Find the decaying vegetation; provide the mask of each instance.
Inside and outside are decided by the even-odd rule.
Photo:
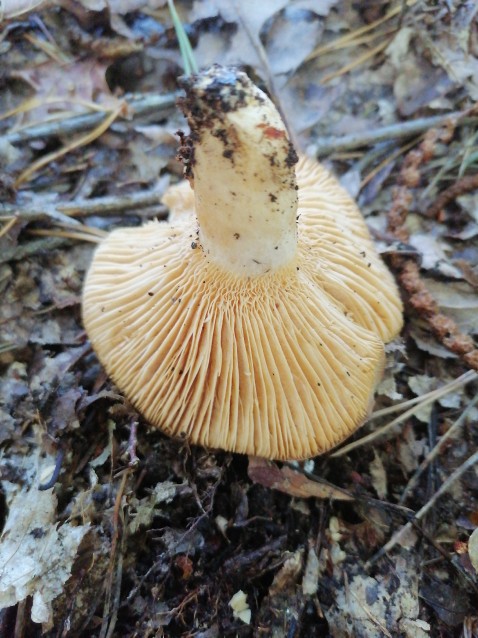
[[[241,64],[279,105],[297,148],[326,162],[360,204],[381,253],[397,276],[407,312],[402,337],[388,346],[388,362],[371,420],[350,440],[329,454],[301,463],[277,463],[185,446],[149,428],[106,377],[86,338],[80,314],[81,285],[96,242],[112,228],[168,215],[160,197],[181,176],[176,131],[186,124],[174,105],[184,62],[165,1],[25,3],[11,1],[0,4],[0,296],[0,482],[0,636],[195,637],[251,636],[478,637],[477,361],[478,307],[478,197],[477,193],[478,7],[474,2],[409,0],[356,3],[350,0],[235,2],[208,0],[175,3],[199,67],[216,62]]]

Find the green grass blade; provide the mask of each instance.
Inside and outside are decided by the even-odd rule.
[[[190,42],[182,23],[176,10],[173,0],[168,0],[168,5],[171,16],[178,41],[183,62],[185,74],[190,75],[198,72],[198,68]]]

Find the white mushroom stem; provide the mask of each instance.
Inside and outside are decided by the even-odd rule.
[[[297,158],[280,115],[268,97],[241,72],[217,66],[185,81],[186,96],[182,105],[191,129],[191,136],[184,140],[180,153],[185,163],[185,171],[194,189],[196,211],[199,223],[200,243],[207,256],[222,268],[237,275],[257,276],[276,270],[294,261],[297,250],[297,188],[294,168]]]

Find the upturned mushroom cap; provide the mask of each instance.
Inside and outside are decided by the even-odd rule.
[[[308,246],[308,259],[313,262],[310,273],[315,282],[319,284],[335,304],[340,306],[351,319],[374,332],[385,342],[392,340],[400,331],[403,323],[403,308],[395,281],[378,254],[365,222],[354,200],[326,168],[311,158],[301,157],[296,166],[296,174],[298,189],[298,227],[299,241]],[[171,221],[195,217],[194,192],[186,179],[168,188],[162,201],[169,207]]]
[[[365,419],[383,367],[383,339],[391,338],[401,325],[400,303],[393,281],[376,254],[364,223],[343,190],[331,191],[336,182],[320,167],[303,159],[297,167],[299,209],[296,208],[295,171],[288,138],[272,104],[243,74],[227,71],[227,79],[216,69],[193,81],[188,90],[189,108],[195,100],[194,163],[187,168],[194,187],[195,215],[188,215],[188,191],[181,191],[181,214],[174,223],[150,222],[142,227],[114,230],[98,247],[85,283],[83,305],[84,323],[93,345],[107,372],[148,421],[168,434],[201,445],[275,459],[302,459],[325,451],[352,433]],[[264,154],[251,164],[252,144],[258,154],[256,129],[268,130]],[[209,111],[211,103],[218,112],[219,125],[204,122],[199,108]],[[244,205],[258,192],[258,208],[252,210]],[[320,183],[317,204],[313,201],[313,183]],[[236,93],[232,105],[226,99],[231,90]],[[243,179],[246,185],[246,195],[238,191]],[[223,208],[230,189],[230,205]],[[214,180],[208,173],[216,166]]]
[[[343,308],[345,314],[354,321],[378,335],[384,342],[388,342],[399,333],[403,324],[403,308],[395,281],[378,254],[364,220],[356,204],[333,176],[323,166],[308,158],[301,158],[296,168],[299,191],[299,232],[311,262],[311,277],[330,297],[335,303]]]

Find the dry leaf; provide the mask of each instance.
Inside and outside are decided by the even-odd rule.
[[[409,244],[415,248],[420,253],[421,261],[420,267],[424,270],[431,270],[438,271],[442,276],[458,279],[464,279],[460,269],[452,265],[449,260],[446,251],[451,251],[451,247],[445,243],[442,239],[435,237],[428,232],[426,233],[415,232],[409,239]]]
[[[26,491],[21,491],[13,499],[9,507],[9,513],[0,542],[0,608],[11,606],[23,601],[27,596],[33,596],[31,615],[33,622],[42,623],[48,628],[52,627],[52,601],[62,593],[64,584],[70,576],[73,563],[80,543],[90,526],[84,525],[75,527],[67,523],[59,526],[55,525],[57,500],[53,493],[53,489],[40,492],[35,486]]]
[[[391,42],[385,50],[386,55],[389,57],[391,63],[396,69],[400,69],[408,53],[411,39],[414,34],[414,28],[407,26],[400,28],[393,38]]]
[[[274,75],[289,74],[298,68],[317,45],[323,31],[323,22],[315,12],[300,8],[292,3],[278,12],[263,25],[260,36],[266,51],[269,67]]]
[[[37,122],[62,112],[85,112],[85,103],[94,103],[109,109],[117,108],[121,102],[111,92],[106,81],[105,76],[108,64],[95,59],[85,59],[79,61],[71,62],[60,65],[57,61],[51,60],[37,66],[15,72],[15,76],[22,79],[30,85],[35,91],[35,99],[39,102],[37,107],[22,114],[22,123],[33,121]]]
[[[457,355],[453,353],[438,342],[435,337],[415,324],[410,330],[410,334],[419,349],[434,356],[446,359],[456,359]]]
[[[342,501],[353,500],[353,497],[349,495],[344,491],[331,485],[325,483],[320,483],[309,479],[301,473],[293,470],[287,466],[280,468],[274,463],[266,460],[255,457],[250,457],[249,460],[248,472],[249,478],[253,481],[271,489],[275,489],[295,497],[302,498],[318,498],[342,500]]]
[[[442,312],[451,317],[457,324],[460,330],[466,334],[478,334],[478,296],[476,291],[472,286],[465,282],[454,282],[453,286],[446,282],[424,277],[423,281],[429,291],[436,300]]]
[[[344,586],[337,589],[335,593],[335,604],[324,611],[329,624],[330,635],[335,638],[352,635],[356,638],[381,638],[401,635],[405,638],[428,638],[430,626],[419,618],[418,578],[417,567],[412,561],[399,557],[396,561],[393,570],[373,578],[364,574],[355,574]]]
[[[446,28],[441,30],[440,36],[426,41],[433,63],[437,66],[442,67],[449,77],[456,85],[464,87],[473,100],[478,100],[478,59],[473,48],[473,32],[476,26],[476,18],[478,11],[478,4],[474,2],[468,2],[463,4],[451,14],[451,19]]]
[[[0,21],[17,18],[33,11],[38,11],[51,3],[46,0],[3,0],[0,4]]]
[[[170,503],[178,493],[182,487],[169,481],[165,481],[157,484],[150,496],[146,497],[142,499],[132,498],[130,504],[132,511],[132,518],[129,522],[128,527],[130,533],[133,534],[137,532],[141,525],[149,528],[155,515],[158,515],[159,511],[156,507],[162,503]]]

